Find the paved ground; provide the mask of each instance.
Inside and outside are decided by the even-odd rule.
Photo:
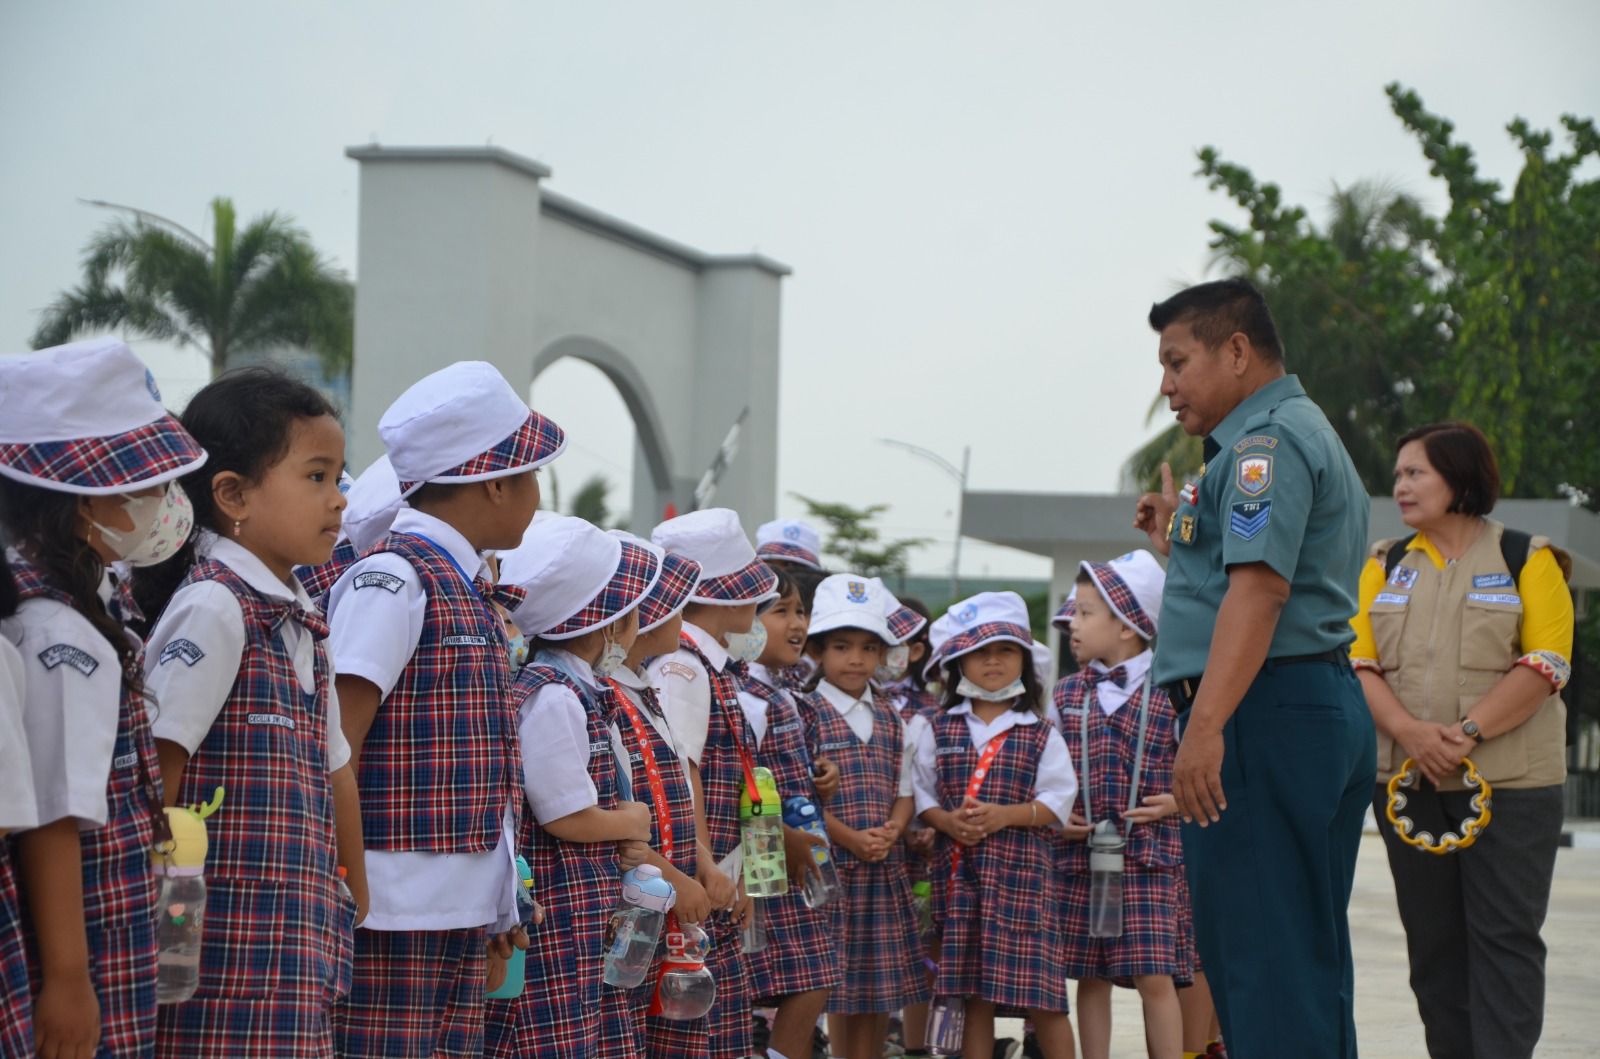
[[[1558,856],[1552,903],[1544,934],[1549,950],[1547,969],[1547,1014],[1539,1058],[1593,1056],[1600,1052],[1600,848],[1562,849]],[[1409,987],[1403,935],[1396,910],[1392,883],[1380,838],[1368,833],[1363,842],[1351,911],[1352,933],[1358,974],[1356,1003],[1360,1050],[1363,1059],[1425,1059],[1422,1028]],[[1113,1055],[1134,1057],[1145,1054],[1137,999],[1129,991],[1117,990]]]

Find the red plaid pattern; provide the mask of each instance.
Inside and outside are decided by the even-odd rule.
[[[297,604],[266,598],[225,565],[203,558],[192,568],[184,584],[210,581],[226,586],[240,604],[247,640],[231,695],[184,770],[178,804],[202,803],[220,785],[229,793],[222,810],[208,822],[207,903],[198,988],[194,1001],[159,1008],[158,1051],[163,1054],[322,1058],[333,1054],[329,1010],[350,952],[350,911],[338,894],[332,794],[327,772],[328,668],[325,651],[317,649],[313,692],[303,692],[279,629],[284,620],[303,619],[313,635],[327,632],[319,617],[301,612]]]
[[[510,676],[502,621],[443,552],[414,534],[391,533],[383,548],[406,559],[416,571],[427,597],[420,642],[398,683],[380,707],[364,743],[357,772],[366,847],[372,850],[430,852],[487,852],[497,847],[505,805],[521,800],[520,756],[514,704],[508,700]]]
[[[355,971],[350,995],[334,1007],[335,1053],[347,1059],[480,1059],[484,1052],[485,929],[481,927],[439,931],[407,932],[357,930]]]
[[[621,540],[621,560],[616,571],[604,588],[578,612],[558,625],[539,634],[544,639],[557,640],[575,637],[610,623],[639,603],[656,584],[661,575],[662,565],[656,555],[631,541]]]
[[[11,864],[9,844],[0,840],[0,1055],[24,1056],[33,1052],[29,973],[19,906],[19,896]]]
[[[333,586],[346,569],[360,558],[352,542],[346,539],[338,542],[328,562],[315,566],[304,566],[294,569],[296,577],[314,601],[319,601]]]
[[[910,607],[901,606],[887,617],[887,627],[895,643],[904,643],[913,637],[926,626],[928,620]]]
[[[959,879],[951,881],[952,840],[939,833],[933,869],[936,909],[944,929],[936,991],[941,995],[970,996],[1001,1005],[1067,1012],[1069,987],[1058,961],[1062,938],[1060,877],[1054,869],[1055,849],[1044,829],[1007,828],[962,851]],[[1017,804],[1033,800],[1038,762],[1050,733],[1044,723],[1011,727],[989,770],[977,797],[992,804]],[[942,714],[933,720],[940,805],[950,811],[960,806],[979,759],[964,715]]]
[[[674,831],[673,849],[670,864],[692,878],[696,873],[695,826],[692,791],[685,767],[672,743],[646,718],[644,726],[662,782]],[[630,780],[635,799],[651,803],[652,819],[650,845],[659,852],[662,848],[661,821],[650,794],[649,780],[637,734],[615,692],[608,687],[601,689],[601,700],[608,713],[608,719],[619,731],[630,760]],[[662,710],[654,688],[640,689],[643,711],[661,717]]]
[[[1194,976],[1204,972],[1198,952],[1194,928],[1192,898],[1188,885],[1185,871],[1180,868],[1174,872],[1177,893],[1176,900],[1178,928],[1178,961],[1180,969],[1175,976],[1181,986],[1193,984]]]
[[[1052,625],[1057,629],[1064,632],[1069,632],[1071,623],[1076,613],[1076,598],[1068,598],[1063,603],[1052,618]]]
[[[18,480],[54,485],[71,492],[108,493],[148,486],[171,480],[202,464],[206,453],[173,416],[167,415],[149,424],[123,433],[102,437],[22,444],[0,444],[0,473]]]
[[[753,1051],[748,958],[740,950],[740,931],[727,913],[715,913],[703,927],[711,938],[711,948],[705,964],[716,982],[717,995],[713,1007],[704,1019],[708,1050],[703,1054],[712,1059],[746,1059]]]
[[[1082,813],[1085,788],[1096,819],[1112,819],[1126,836],[1125,862],[1129,865],[1167,868],[1182,867],[1182,851],[1179,819],[1175,814],[1153,824],[1123,825],[1122,816],[1128,806],[1137,739],[1141,692],[1136,689],[1125,705],[1108,717],[1099,706],[1087,673],[1081,670],[1058,681],[1053,696],[1061,720],[1060,727],[1081,786],[1074,808]],[[1152,684],[1144,761],[1141,772],[1139,797],[1172,791],[1172,768],[1176,752],[1175,715],[1167,693]],[[1084,842],[1063,843],[1062,870],[1070,875],[1088,872],[1088,849]],[[1083,754],[1081,731],[1086,709],[1089,722],[1089,777],[1082,776]]]
[[[660,576],[640,605],[640,632],[647,632],[666,622],[686,605],[700,580],[702,571],[700,563],[679,554],[667,553],[664,559]]]
[[[691,601],[715,604],[738,604],[763,601],[775,593],[777,585],[777,575],[759,559],[741,570],[717,577],[704,577],[691,594]]]
[[[1098,588],[1116,613],[1126,623],[1142,634],[1147,641],[1153,639],[1156,634],[1155,624],[1139,604],[1129,586],[1109,564],[1092,562],[1087,564],[1088,571],[1095,580]]]
[[[488,1001],[486,1057],[544,1057],[548,1059],[599,1055],[601,1040],[623,1031],[606,1025],[603,1006],[603,961],[605,929],[620,892],[618,867],[613,843],[565,843],[539,827],[530,811],[524,811],[517,841],[531,867],[539,902],[545,907],[545,919],[531,933],[526,959],[526,986],[520,998]],[[613,809],[618,801],[617,769],[604,708],[590,690],[558,668],[537,661],[522,668],[510,695],[515,712],[547,685],[559,685],[571,691],[584,706],[590,750],[588,769],[602,809]]]
[[[756,549],[756,556],[762,560],[795,563],[820,571],[822,567],[820,557],[810,550],[795,544],[784,541],[773,541],[761,544]]]
[[[939,713],[938,699],[932,694],[909,678],[907,678],[882,688],[882,693],[896,709],[903,720],[909,722],[912,716],[921,715],[930,720]]]
[[[896,843],[885,860],[871,864],[859,861],[839,845],[833,848],[844,891],[826,908],[844,975],[829,999],[828,1011],[837,1014],[870,1014],[891,1012],[931,997],[921,967],[922,955],[902,843]],[[897,798],[903,749],[903,725],[887,702],[874,698],[874,725],[870,742],[862,743],[834,707],[815,694],[798,700],[813,758],[825,755],[838,765],[844,781],[828,809],[847,826],[859,830],[887,823]]]
[[[1004,640],[1019,643],[1025,650],[1030,649],[1033,641],[1031,631],[1021,626],[1005,622],[986,622],[961,631],[952,636],[942,646],[939,653],[941,661],[949,661],[975,650],[991,640]]]
[[[1123,874],[1123,934],[1115,939],[1089,937],[1090,876],[1087,871],[1067,873],[1064,878],[1066,935],[1059,955],[1061,972],[1073,979],[1093,978],[1098,979],[1129,978],[1141,975],[1180,976],[1186,969],[1181,958],[1177,876],[1181,876],[1182,868],[1150,868],[1129,864]],[[1083,846],[1081,841],[1068,844]]]
[[[530,410],[529,416],[522,426],[492,448],[458,466],[432,476],[427,480],[434,482],[464,482],[490,479],[536,468],[555,458],[565,448],[566,438],[560,427],[537,412]],[[401,494],[408,494],[420,483],[415,481],[399,481]]]

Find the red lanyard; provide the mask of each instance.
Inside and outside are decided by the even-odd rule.
[[[980,754],[979,760],[969,780],[964,798],[975,798],[986,778],[994,760],[1011,729],[1007,729],[991,739]],[[951,863],[951,882],[955,882],[962,855],[963,847],[959,844],[953,844]]]
[[[611,679],[610,683],[629,720],[640,747],[640,752],[655,809],[655,815],[660,836],[661,856],[671,862],[674,846],[672,818],[663,781],[654,752],[647,724],[630,698],[616,680]]]
[[[740,759],[745,781],[747,794],[753,806],[759,806],[762,800],[756,782],[754,771],[754,761],[740,734],[742,727],[738,722],[743,716],[741,708],[738,718],[734,716],[726,700],[717,693],[717,681],[708,668],[707,676],[710,687],[710,694],[719,707],[730,730],[730,734]],[[698,648],[698,642],[686,631],[680,634],[686,638]],[[726,675],[718,673],[725,680],[730,680]]]

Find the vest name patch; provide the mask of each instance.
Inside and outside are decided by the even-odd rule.
[[[1520,595],[1508,593],[1486,593],[1468,592],[1467,599],[1472,601],[1506,605],[1513,605],[1520,604]]]
[[[179,638],[169,642],[162,651],[157,665],[164,665],[175,659],[184,662],[188,667],[192,667],[205,657],[204,651],[192,641],[185,638]]]
[[[824,753],[833,750],[839,750],[848,749],[855,745],[852,741],[835,741],[821,744],[819,748],[819,753]]]
[[[353,580],[353,591],[373,587],[379,588],[396,595],[405,583],[403,578],[381,571],[368,571],[357,575]]]
[[[297,727],[294,718],[283,715],[272,713],[249,713],[246,718],[248,725],[278,727],[293,730]]]
[[[609,739],[604,740],[593,741],[589,744],[589,748],[591,755],[604,754],[612,752],[613,746]]]
[[[770,729],[772,734],[786,733],[800,730],[801,724],[797,721],[774,726]]]
[[[1473,587],[1479,589],[1504,588],[1510,588],[1514,587],[1512,579],[1509,573],[1492,573],[1494,574],[1477,575],[1473,576]]]
[[[138,753],[135,751],[115,757],[112,762],[112,768],[118,770],[131,767],[138,762]]]
[[[1381,592],[1374,599],[1374,604],[1392,604],[1402,606],[1408,605],[1410,596],[1408,594],[1385,592]]]
[[[61,643],[49,647],[39,653],[38,658],[47,670],[54,670],[63,664],[87,677],[93,674],[99,666],[99,661],[87,652],[73,645]]]
[[[441,641],[443,646],[487,646],[488,642],[487,638],[482,636],[458,634],[446,636]]]
[[[966,754],[967,748],[958,746],[940,746],[936,748],[936,757],[938,757]],[[1083,712],[1080,709],[1079,713]]]

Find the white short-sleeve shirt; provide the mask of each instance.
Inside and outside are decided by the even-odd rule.
[[[1037,767],[1035,799],[1055,814],[1057,827],[1066,820],[1077,791],[1077,779],[1066,744],[1056,727],[1047,728],[1047,739]],[[915,810],[919,816],[928,809],[941,806],[938,791],[939,783],[936,764],[936,740],[932,725],[926,723],[917,731],[913,775]],[[973,713],[970,700],[964,700],[946,712],[965,717],[972,747],[980,753],[993,738],[1016,726],[1042,723],[1040,717],[1030,712],[1008,710],[991,722],[985,722]]]
[[[152,730],[155,738],[179,744],[192,756],[199,748],[233,692],[247,639],[242,610],[234,593],[218,581],[198,581],[176,591],[150,636],[145,654],[146,686],[152,697]],[[229,568],[251,587],[270,599],[291,601],[311,612],[316,607],[297,579],[291,585],[277,579],[259,558],[235,541],[205,531],[197,544],[200,553]],[[302,691],[314,692],[317,653],[327,651],[300,623],[290,620],[280,626],[279,633],[290,655]],[[328,672],[327,755],[329,772],[348,764],[352,753],[342,730],[331,664]]]
[[[31,760],[28,750],[23,712],[24,708],[25,676],[23,659],[10,640],[0,637],[0,832],[36,827],[38,822],[33,785]]]
[[[588,770],[594,751],[588,735],[586,709],[576,693],[561,683],[544,684],[519,705],[518,733],[522,751],[524,792],[537,822],[543,825],[598,804],[598,794]],[[551,651],[558,667],[591,691],[597,687],[590,665],[567,651]],[[609,741],[599,752],[609,752]]]
[[[655,730],[659,736],[673,748],[675,754],[681,759],[687,756],[676,736],[666,716],[664,708],[658,713],[650,709],[644,701],[644,691],[655,690],[658,706],[663,700],[662,692],[648,672],[638,673],[622,665],[613,673],[613,678],[642,716]]]
[[[649,676],[660,690],[663,710],[685,756],[697,766],[700,761],[708,736],[710,712],[712,703],[709,676],[694,653],[686,649],[680,649],[674,653],[656,658],[649,667]],[[717,672],[721,673],[727,666],[729,659],[726,649],[708,633],[686,620],[682,631],[693,640]]]
[[[508,803],[502,821],[502,834],[495,849],[487,853],[452,853],[367,851],[365,857],[370,895],[370,912],[362,928],[378,930],[441,930],[491,925],[491,930],[502,931],[515,922],[515,842],[512,830],[514,806]],[[417,573],[408,561],[395,553],[379,552],[352,564],[326,596],[334,665],[337,673],[369,680],[387,699],[420,643],[427,598]],[[423,535],[445,550],[469,577],[484,573],[484,560],[465,537],[450,524],[411,507],[401,507],[390,532]]]

